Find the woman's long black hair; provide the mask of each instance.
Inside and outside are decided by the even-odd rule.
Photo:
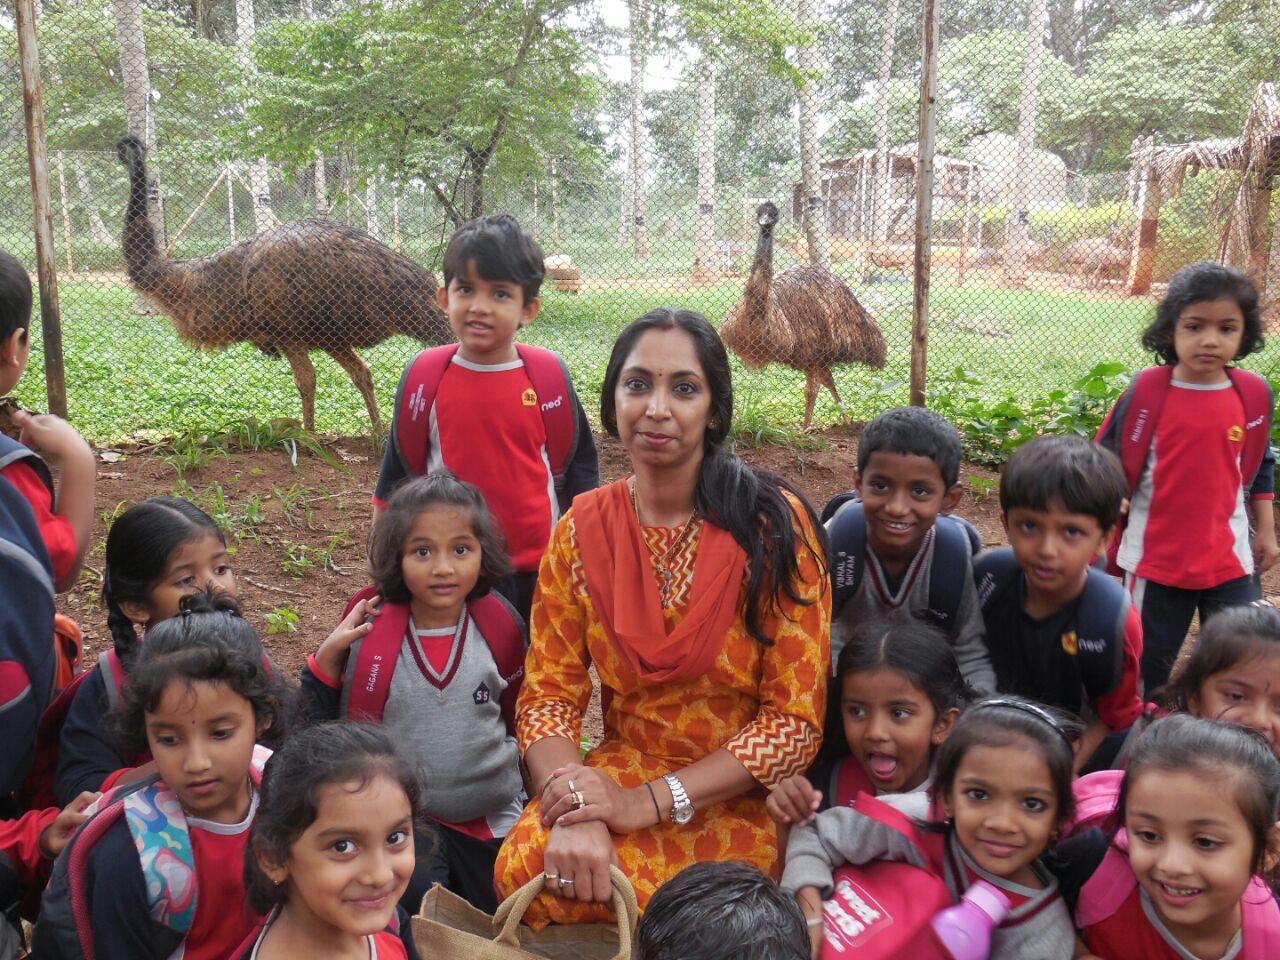
[[[704,439],[704,457],[699,470],[694,503],[698,516],[729,532],[747,554],[749,600],[744,619],[747,630],[760,644],[771,645],[773,641],[764,631],[764,622],[771,611],[780,613],[780,594],[799,604],[809,604],[798,588],[802,580],[795,545],[800,532],[793,507],[784,494],[791,494],[810,521],[813,536],[799,536],[820,567],[825,582],[826,534],[804,493],[785,478],[768,470],[753,468],[725,448],[733,413],[733,392],[728,355],[717,331],[702,315],[690,310],[658,307],[633,322],[617,337],[607,366],[601,394],[601,419],[604,429],[615,438],[619,437],[615,406],[615,394],[621,371],[640,337],[652,330],[680,329],[692,338],[710,395],[710,406]]]

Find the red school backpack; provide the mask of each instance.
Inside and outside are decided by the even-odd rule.
[[[822,960],[949,960],[949,956],[933,933],[930,922],[936,914],[954,903],[943,878],[944,835],[927,832],[902,812],[863,792],[852,805],[860,813],[895,830],[913,843],[912,862],[878,861],[860,865],[847,864],[833,870],[833,895],[824,904]],[[834,800],[839,807],[850,805],[838,795]]]

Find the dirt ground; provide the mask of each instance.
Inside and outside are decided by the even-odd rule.
[[[204,465],[183,470],[190,497],[220,520],[235,551],[232,561],[244,610],[286,675],[294,675],[336,622],[347,600],[366,583],[365,545],[379,457],[367,439],[347,438],[323,442],[335,466],[301,449],[295,466],[283,448],[211,457]],[[91,664],[110,641],[100,600],[104,521],[151,494],[182,494],[174,464],[155,453],[105,450],[106,461],[100,463],[96,498],[101,528],[78,588],[60,597],[60,609],[80,623],[86,639],[86,662]],[[741,449],[744,459],[791,477],[819,509],[832,495],[850,487],[860,425],[842,425],[819,434],[819,449],[774,446]],[[970,488],[958,511],[977,526],[988,546],[1003,543],[993,472],[965,463],[962,473]],[[607,482],[626,474],[629,462],[617,441],[598,435],[602,479]],[[1264,580],[1265,593],[1274,600],[1280,592],[1280,571],[1272,571]]]

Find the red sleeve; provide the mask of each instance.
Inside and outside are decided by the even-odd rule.
[[[1094,706],[1100,718],[1112,731],[1127,729],[1142,713],[1143,705],[1139,690],[1140,684],[1140,665],[1142,649],[1142,629],[1140,612],[1134,604],[1128,608],[1123,641],[1123,667],[1120,682],[1108,693],[1096,699]]]
[[[49,555],[55,582],[60,581],[69,574],[75,563],[78,552],[74,532],[69,521],[53,512],[53,498],[48,488],[37,474],[27,463],[17,461],[0,471],[18,490],[30,505]]]
[[[6,857],[13,865],[23,886],[38,889],[47,881],[53,862],[42,855],[39,846],[39,838],[44,829],[54,822],[60,811],[56,806],[44,809],[32,811],[16,820],[0,820],[0,854]]]

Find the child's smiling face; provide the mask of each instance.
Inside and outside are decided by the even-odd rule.
[[[1229,778],[1208,779],[1202,770],[1164,770],[1150,767],[1131,777],[1127,789],[1124,823],[1128,838],[1130,866],[1163,922],[1184,947],[1199,955],[1221,955],[1240,926],[1240,900],[1251,878],[1255,839],[1244,814],[1232,797],[1234,785]]]
[[[912,560],[939,513],[953,510],[963,490],[958,484],[948,488],[937,463],[929,457],[878,450],[870,455],[863,469],[855,476],[855,485],[863,504],[868,546],[895,576]]]

